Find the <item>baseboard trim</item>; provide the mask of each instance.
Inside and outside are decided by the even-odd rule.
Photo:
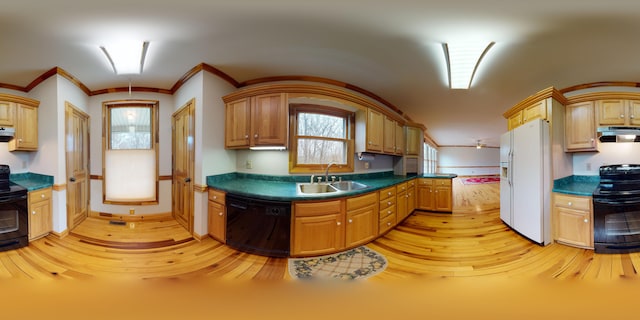
[[[199,235],[199,234],[195,232],[194,231],[192,235],[195,240],[200,241],[201,241],[209,237],[209,235],[207,234],[203,235]]]
[[[60,239],[64,238],[65,237],[69,234],[69,230],[67,229],[65,229],[65,230],[59,233],[54,231],[52,231],[49,233],[55,236]]]

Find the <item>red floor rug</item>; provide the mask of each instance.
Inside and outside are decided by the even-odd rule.
[[[471,178],[462,178],[462,183],[466,185],[482,184],[491,183],[497,183],[501,180],[500,179],[499,177],[475,177]]]

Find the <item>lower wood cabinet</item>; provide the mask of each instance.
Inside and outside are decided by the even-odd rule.
[[[452,212],[453,201],[452,194],[452,179],[444,179],[438,178],[434,179],[424,178],[419,178],[417,188],[418,192],[417,208],[422,210],[444,212]]]
[[[397,191],[396,186],[392,186],[379,191],[379,199],[380,197],[379,206],[379,234],[383,234],[395,226],[397,221]]]
[[[208,232],[211,237],[223,243],[227,242],[226,241],[226,216],[225,193],[221,191],[210,188],[208,198]]]
[[[291,256],[309,256],[326,254],[341,251],[344,247],[345,232],[344,225],[345,215],[344,204],[344,200],[332,200],[328,201],[293,202],[293,228],[291,244]]]
[[[371,193],[346,199],[346,217],[345,240],[345,248],[353,247],[370,242],[378,236],[378,196],[376,192]]]
[[[584,248],[593,249],[594,245],[593,234],[593,219],[592,198],[587,196],[582,196],[553,193],[553,218],[552,216],[554,238],[557,242],[565,244]]]
[[[28,199],[29,221],[29,240],[33,240],[47,235],[52,229],[52,188],[46,188],[28,192]]]

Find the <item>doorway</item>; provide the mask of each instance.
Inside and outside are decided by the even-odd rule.
[[[88,215],[90,201],[89,170],[89,115],[83,112],[68,102],[65,102],[65,143],[67,190],[66,194],[67,224],[69,230],[73,229],[81,223]]]
[[[172,115],[172,213],[175,219],[186,229],[193,234],[194,196],[193,186],[194,160],[195,156],[194,143],[194,128],[195,100],[193,98]]]

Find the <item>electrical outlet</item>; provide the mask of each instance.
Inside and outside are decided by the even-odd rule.
[[[129,210],[129,214],[132,215],[136,214],[135,213],[135,209],[134,208],[130,208]]]
[[[364,163],[364,167],[365,169],[369,169],[370,167],[370,162],[366,161]]]
[[[252,169],[252,162],[251,160],[247,160],[246,163],[246,168],[248,169]]]

